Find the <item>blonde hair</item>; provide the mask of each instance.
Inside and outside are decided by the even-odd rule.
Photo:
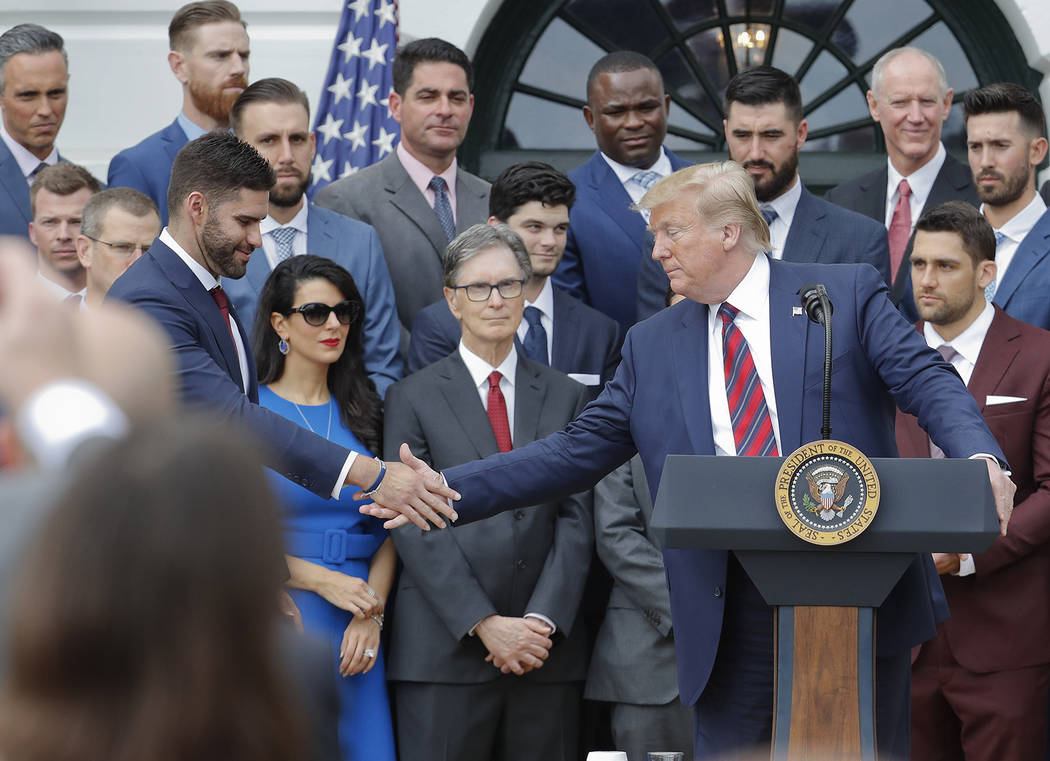
[[[739,224],[741,228],[741,244],[754,254],[770,249],[769,229],[760,211],[751,175],[736,161],[723,161],[691,166],[677,171],[655,184],[633,208],[645,212],[690,191],[696,194],[695,208],[698,219],[711,228],[721,228],[728,224]]]

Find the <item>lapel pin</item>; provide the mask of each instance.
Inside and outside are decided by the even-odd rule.
[[[803,316],[803,308],[800,306],[792,306],[792,316]]]

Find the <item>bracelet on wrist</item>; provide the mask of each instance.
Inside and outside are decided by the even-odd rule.
[[[378,476],[372,485],[362,493],[364,497],[372,497],[379,489],[385,476],[387,469],[384,461],[383,461],[378,457],[374,457],[375,461],[379,463],[381,469]]]
[[[382,631],[384,626],[384,614],[373,614],[369,617],[378,624],[380,631]]]

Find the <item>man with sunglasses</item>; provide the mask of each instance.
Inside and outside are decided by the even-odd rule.
[[[277,184],[270,190],[268,215],[260,224],[262,244],[249,261],[245,278],[222,283],[238,312],[249,325],[253,324],[256,304],[264,284],[273,268],[285,258],[308,253],[329,258],[350,272],[366,306],[362,326],[365,368],[382,397],[389,385],[403,376],[399,351],[400,333],[393,287],[377,232],[372,226],[308,202],[304,195],[311,178],[310,167],[316,151],[315,136],[309,126],[309,104],[306,94],[292,82],[278,78],[266,78],[249,85],[233,105],[230,124],[235,134],[266,158],[277,174]]]
[[[86,288],[83,305],[92,309],[99,305],[112,285],[134,261],[149,250],[151,243],[160,234],[161,222],[157,207],[149,197],[133,188],[121,188],[106,189],[89,198],[82,211],[80,234],[75,241],[77,256],[86,273]]]
[[[587,661],[586,634],[578,616],[590,559],[593,533],[589,491],[492,517],[460,530],[422,532],[409,527],[392,533],[402,564],[386,677],[395,684],[400,755],[407,759],[433,758],[433,748],[443,748],[446,761],[544,759],[549,761],[577,759],[576,734]],[[445,300],[462,329],[455,349],[446,357],[391,387],[385,405],[384,436],[388,456],[405,441],[437,470],[485,455],[518,447],[566,426],[589,399],[587,388],[554,369],[532,360],[514,346],[532,266],[523,240],[505,224],[475,225],[452,240],[444,256]],[[419,647],[421,632],[426,632],[427,648]]]

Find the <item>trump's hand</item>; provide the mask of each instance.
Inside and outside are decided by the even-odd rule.
[[[522,675],[527,672],[541,667],[548,656],[553,643],[549,637],[550,628],[540,620],[532,618],[502,617],[496,614],[482,620],[475,629],[475,633],[482,641],[489,652],[485,660],[500,668],[501,672]]]
[[[984,457],[987,465],[998,517],[1000,524],[1000,532],[1004,537],[1007,533],[1007,526],[1013,510],[1014,500],[1014,495],[1016,491],[1016,486],[1012,481],[1006,471],[1001,468],[997,461]]]
[[[430,522],[442,529],[446,525],[441,515],[456,521],[458,515],[448,500],[459,500],[460,495],[448,487],[440,474],[432,470],[426,463],[412,455],[407,443],[403,443],[399,451],[401,462],[385,462],[387,469],[379,488],[371,497],[374,502],[360,506],[360,512],[386,520],[383,527],[392,529],[412,523],[424,530],[430,530]],[[374,460],[358,457],[351,468],[346,481],[360,486],[373,483],[379,474],[379,466]],[[353,498],[364,499],[364,493],[360,491]]]
[[[956,573],[960,570],[962,559],[967,556],[957,553],[931,553],[939,575],[944,575]]]

